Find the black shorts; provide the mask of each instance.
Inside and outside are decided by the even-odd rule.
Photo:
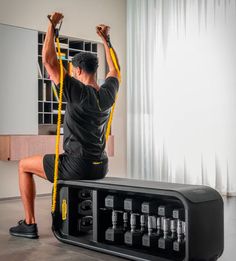
[[[108,158],[102,160],[96,161],[88,159],[73,156],[69,154],[64,153],[59,155],[58,176],[58,180],[82,180],[101,179],[105,177],[108,171]],[[43,164],[46,175],[48,180],[53,183],[54,179],[54,170],[55,154],[45,154],[43,160]]]

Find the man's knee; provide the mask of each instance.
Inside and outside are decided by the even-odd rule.
[[[23,159],[19,161],[18,167],[19,173],[25,172],[24,171],[24,159]]]
[[[21,173],[25,173],[29,171],[27,170],[28,168],[27,163],[29,165],[27,161],[27,159],[21,159],[19,162],[18,166],[19,174]]]

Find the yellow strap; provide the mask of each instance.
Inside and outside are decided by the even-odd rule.
[[[110,133],[111,125],[113,118],[116,102],[118,95],[116,95],[114,104],[113,104],[110,114],[108,121],[105,137],[107,142]],[[110,50],[111,57],[116,70],[118,74],[118,77],[120,83],[121,81],[121,76],[117,60],[116,61],[116,57],[113,49],[112,47],[108,50]]]
[[[62,99],[63,93],[63,66],[62,59],[59,59],[60,69],[60,88],[59,95],[58,114],[57,126],[56,139],[56,150],[55,155],[54,174],[53,192],[52,201],[52,213],[54,213],[56,208],[56,204],[57,188],[58,173],[59,155],[60,134],[61,120]],[[59,40],[57,36],[56,40],[59,57],[61,57],[61,53]]]

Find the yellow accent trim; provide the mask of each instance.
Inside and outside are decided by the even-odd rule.
[[[57,91],[53,83],[52,84],[52,88],[54,95],[55,99],[56,97],[57,102],[59,102],[59,100],[58,96]]]
[[[66,199],[63,199],[62,202],[62,219],[63,221],[67,219],[67,203]]]
[[[102,161],[98,162],[92,162],[93,165],[97,165],[102,164]]]

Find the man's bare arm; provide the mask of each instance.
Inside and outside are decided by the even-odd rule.
[[[103,42],[105,50],[106,60],[108,65],[109,71],[106,77],[107,78],[111,76],[114,77],[118,78],[118,73],[116,69],[111,56],[109,47],[107,41],[106,36],[107,38],[108,29],[107,29],[108,27],[104,25],[100,25],[98,26],[97,27],[97,33],[101,38]],[[120,67],[117,55],[113,47],[114,54],[115,54],[118,67],[120,68]]]

